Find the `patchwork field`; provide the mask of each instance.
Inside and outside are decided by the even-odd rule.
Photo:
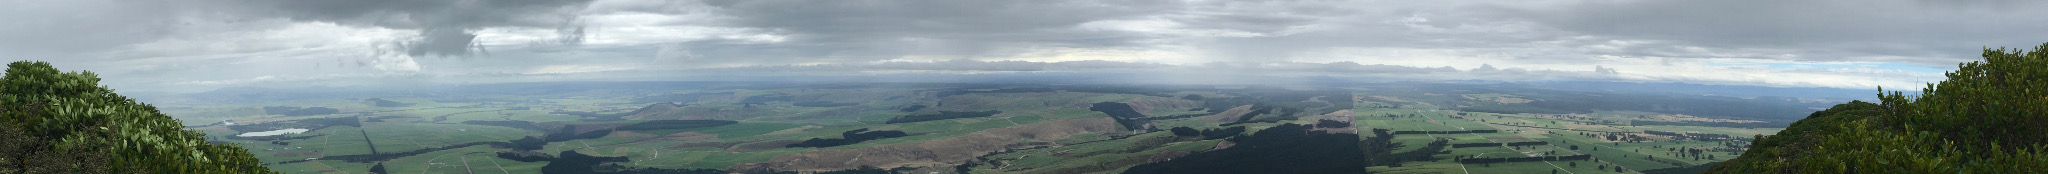
[[[1554,101],[1541,95],[1463,90],[1413,90],[1391,85],[1328,89],[1299,89],[1244,87],[1177,87],[966,85],[837,86],[825,88],[742,84],[719,88],[650,89],[535,89],[439,95],[394,95],[282,100],[257,103],[210,105],[173,110],[192,129],[207,132],[215,142],[241,144],[274,169],[288,173],[361,173],[378,166],[391,173],[588,173],[604,171],[793,172],[870,171],[965,173],[1114,173],[1208,166],[1218,159],[1256,159],[1260,154],[1312,156],[1342,168],[1312,169],[1319,172],[1438,173],[1630,173],[1699,165],[1735,157],[1751,135],[1774,133],[1782,128],[1711,126],[1726,123],[1757,123],[1753,121],[1640,111],[1606,110],[1583,113],[1498,113],[1484,108],[1514,108]],[[1328,146],[1329,141],[1361,143],[1357,146],[1262,149],[1276,142],[1320,142]],[[284,129],[309,129],[301,133],[259,137],[234,137],[242,133]],[[1248,168],[1294,165],[1290,163],[1237,163]],[[299,113],[293,108],[333,108],[332,112]],[[576,92],[534,93],[527,90]]]

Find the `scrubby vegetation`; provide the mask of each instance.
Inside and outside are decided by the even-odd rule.
[[[1880,94],[1878,103],[1855,101],[1812,114],[1775,135],[1760,138],[1740,157],[1712,167],[1706,173],[2029,173],[2048,171],[2048,128],[2048,43],[2031,50],[1985,49],[1982,61],[1961,64],[1958,70],[1946,74],[1947,80],[1930,84],[1917,96],[1909,96],[1897,91]]]
[[[239,145],[207,143],[202,132],[184,129],[180,121],[159,112],[155,107],[115,93],[110,89],[98,85],[99,78],[92,72],[61,72],[46,62],[11,62],[0,82],[0,173],[274,173]]]

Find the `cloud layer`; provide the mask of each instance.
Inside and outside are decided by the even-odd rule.
[[[33,5],[0,7],[0,53],[10,60],[54,61],[60,68],[101,72],[119,89],[193,91],[230,86],[316,86],[571,80],[687,80],[694,75],[726,73],[994,73],[1073,72],[1149,73],[1161,77],[1225,77],[1230,74],[1390,79],[1575,80],[1668,82],[1740,85],[1854,88],[1895,87],[1916,88],[1959,62],[1972,61],[1984,47],[2029,47],[2048,41],[2048,15],[2048,2],[2020,1],[1813,0],[1807,1],[1720,0],[1390,1],[1362,0],[1220,1],[1157,0],[1049,1],[914,0],[896,1],[711,0],[701,1],[608,0],[429,1],[369,0],[252,1],[248,0],[87,0],[28,3]]]

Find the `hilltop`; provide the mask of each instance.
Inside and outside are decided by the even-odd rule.
[[[1957,71],[1946,73],[1947,80],[1928,85],[1918,96],[1909,96],[1897,91],[1880,95],[1878,102],[1853,101],[1811,114],[1775,135],[1760,135],[1744,155],[1708,169],[1705,173],[2030,173],[2048,170],[2048,43],[2030,50],[1985,49],[1983,61],[1962,63]]]
[[[92,72],[62,72],[43,62],[22,61],[9,64],[4,79],[0,79],[0,173],[273,173],[242,147],[234,144],[208,142],[201,131],[184,130],[179,121],[159,112],[156,107],[116,94],[112,90],[98,84],[99,78]]]

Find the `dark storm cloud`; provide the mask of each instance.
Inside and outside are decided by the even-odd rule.
[[[347,25],[372,26],[399,29],[419,29],[419,38],[399,42],[401,51],[411,56],[467,56],[477,47],[475,30],[490,27],[518,27],[555,28],[559,37],[547,44],[575,45],[583,42],[584,26],[577,21],[581,11],[592,0],[478,0],[456,1],[422,0],[299,0],[277,1],[256,0],[252,1],[234,1],[223,5],[240,6],[243,12],[289,18],[296,21],[329,22]]]
[[[724,25],[769,29],[789,36],[787,43],[759,49],[778,50],[766,55],[750,55],[749,59],[772,58],[794,59],[799,58],[853,59],[865,60],[886,59],[907,55],[974,56],[1029,47],[1114,47],[1131,45],[1132,35],[1076,30],[1075,25],[1096,20],[1123,18],[1172,9],[1179,2],[1142,0],[1122,1],[990,1],[968,0],[866,1],[742,1],[711,1],[705,2],[731,18]],[[705,54],[710,57],[733,57],[742,55]]]
[[[1703,56],[1703,54],[1659,51],[1687,47],[1723,53],[1752,51],[1769,54],[1794,54],[1799,56],[1786,58],[1803,61],[1902,61],[1943,64],[1973,59],[1978,48],[1983,46],[2034,45],[2048,38],[2048,32],[2039,32],[2048,26],[2048,12],[2034,7],[2044,4],[2040,1],[1922,1],[1888,0],[1876,1],[1846,0],[1775,1],[1769,0],[1715,0],[1711,1],[1584,1],[1556,8],[1518,10],[1499,14],[1505,17],[1535,20],[1548,26],[1583,34],[1628,39],[1667,40],[1672,42],[1637,46],[1621,54],[1652,56]]]

